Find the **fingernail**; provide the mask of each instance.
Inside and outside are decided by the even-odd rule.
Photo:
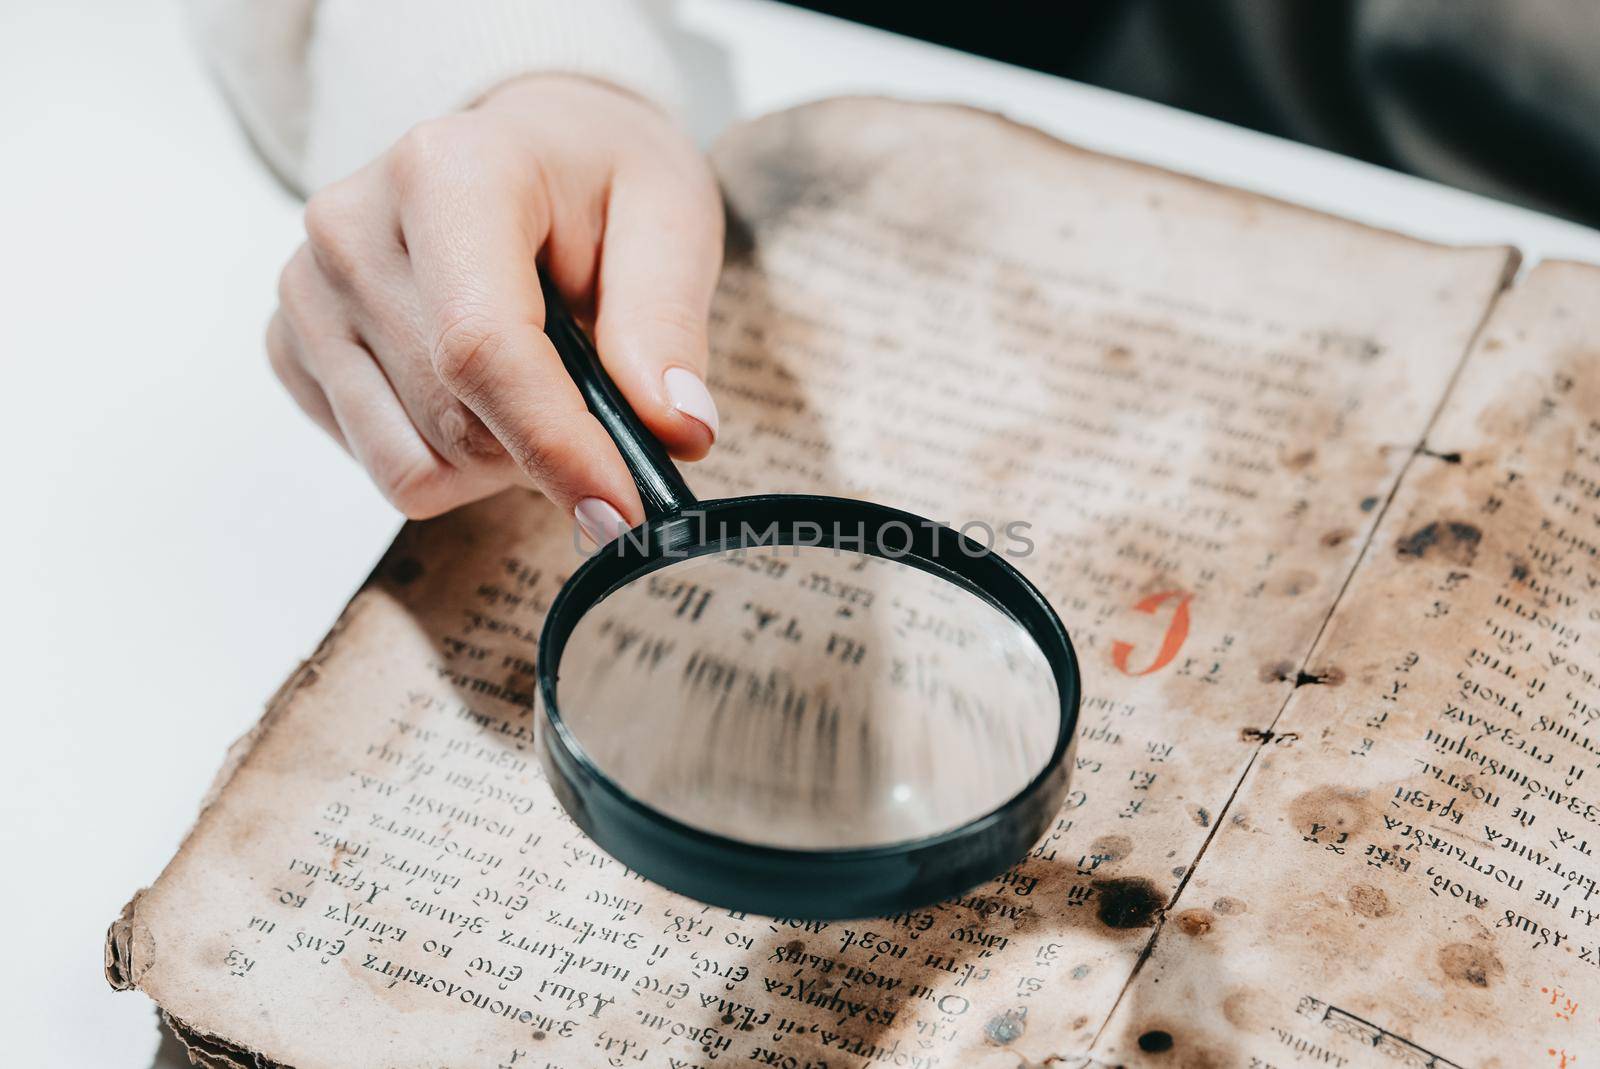
[[[598,546],[604,546],[627,530],[628,526],[619,512],[605,500],[591,497],[579,501],[574,509],[575,519],[583,533]]]
[[[663,376],[663,383],[674,408],[704,425],[715,439],[720,425],[716,406],[706,386],[700,377],[684,368],[674,367],[667,369]]]

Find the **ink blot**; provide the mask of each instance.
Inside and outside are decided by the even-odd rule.
[[[1096,881],[1094,886],[1098,894],[1097,916],[1108,927],[1118,929],[1131,929],[1151,926],[1164,904],[1164,897],[1154,883],[1144,878],[1119,878]]]
[[[1482,538],[1481,529],[1471,524],[1459,521],[1437,521],[1420,528],[1400,540],[1396,546],[1396,555],[1403,559],[1422,559],[1434,555],[1463,566],[1471,566]]]
[[[1361,501],[1359,506],[1362,512],[1370,512],[1378,505],[1379,499],[1375,496],[1368,496]]]
[[[1295,686],[1318,685],[1338,686],[1344,681],[1345,677],[1343,670],[1336,667],[1331,667],[1320,671],[1308,672],[1299,672],[1295,678]]]
[[[1149,1053],[1161,1053],[1171,1050],[1174,1044],[1171,1034],[1163,1030],[1150,1030],[1139,1036],[1137,1042],[1140,1050]]]

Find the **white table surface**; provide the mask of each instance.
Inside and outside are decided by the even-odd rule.
[[[359,471],[297,413],[270,375],[260,345],[279,266],[300,239],[299,209],[258,167],[191,52],[175,8],[157,0],[6,0],[0,11],[0,350],[4,360],[1,432],[11,487],[0,524],[7,743],[0,747],[4,829],[4,1064],[138,1069],[167,1064],[146,998],[110,993],[100,976],[103,930],[133,890],[151,881],[176,847],[227,744],[248,727],[280,680],[317,641],[399,524]],[[1153,105],[757,0],[688,0],[659,5],[697,88],[696,132],[707,139],[732,120],[829,94],[872,93],[964,101],[992,108],[1076,141],[1438,240],[1516,244],[1532,255],[1600,260],[1600,232]]]

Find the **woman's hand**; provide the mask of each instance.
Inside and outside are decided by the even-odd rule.
[[[619,453],[586,406],[542,329],[545,314],[535,267],[540,262],[579,317],[590,319],[601,360],[641,420],[679,459],[698,459],[710,448],[717,430],[717,412],[704,384],[709,304],[721,262],[723,217],[718,191],[704,159],[666,117],[641,100],[599,83],[569,76],[537,75],[503,85],[470,110],[419,125],[365,169],[312,195],[306,209],[307,240],[285,267],[267,341],[273,368],[300,406],[362,464],[390,501],[410,518],[429,517],[521,482],[542,490],[599,543],[643,518],[638,494]]]

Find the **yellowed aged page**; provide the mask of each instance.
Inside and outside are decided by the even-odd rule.
[[[1014,560],[1053,599],[1080,649],[1086,696],[1072,792],[1053,829],[1020,866],[965,896],[894,917],[819,924],[732,914],[660,892],[597,851],[560,812],[536,769],[533,655],[544,608],[578,560],[568,518],[518,492],[406,529],[314,661],[273,705],[262,731],[167,870],[113,928],[107,950],[113,982],[146,990],[214,1062],[322,1067],[860,1066],[981,1067],[1055,1063],[1089,1050],[1274,717],[1281,710],[1374,522],[1507,273],[1506,249],[1444,249],[1077,149],[971,109],[848,99],[775,115],[733,131],[715,154],[730,206],[730,259],[715,307],[713,381],[725,427],[712,458],[687,473],[702,495],[806,490],[872,498],[959,525],[1019,523],[1033,550]],[[773,599],[810,598],[801,575],[774,576]]]
[[[1286,1067],[1298,1065],[1580,1069],[1600,1060],[1600,655],[1600,362],[1600,267],[1547,263],[1502,299],[1429,438],[1432,448],[1411,465],[1312,657],[1324,685],[1299,688],[1280,717],[1096,1051],[1110,1063]]]

